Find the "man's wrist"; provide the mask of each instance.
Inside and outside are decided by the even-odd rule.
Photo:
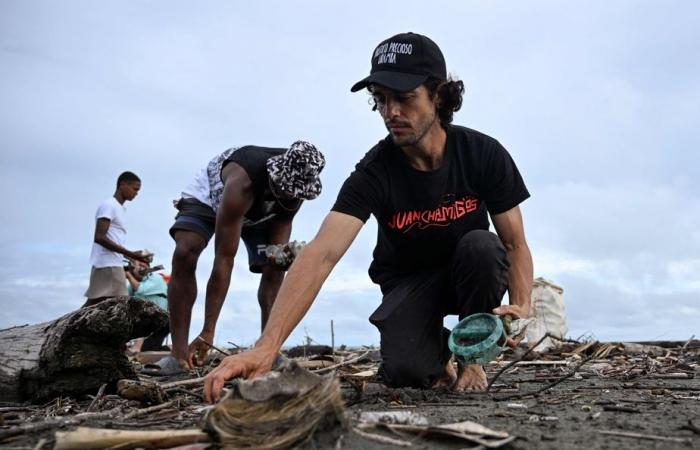
[[[276,355],[279,351],[282,345],[277,345],[274,340],[267,336],[263,335],[261,337],[255,345],[254,348],[263,352],[272,355]]]
[[[203,337],[213,337],[215,334],[215,327],[209,327],[205,325],[205,326],[200,333],[199,336]]]

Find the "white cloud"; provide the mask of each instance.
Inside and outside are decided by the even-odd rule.
[[[430,11],[419,1],[324,5],[314,1],[238,4],[222,2],[193,6],[187,2],[152,3],[30,2],[10,0],[0,3],[0,93],[7,107],[0,110],[0,188],[6,192],[0,248],[0,306],[4,307],[0,326],[49,320],[80,305],[89,272],[88,261],[97,203],[112,193],[115,175],[128,168],[144,179],[142,194],[128,206],[128,246],[155,250],[157,261],[168,265],[174,245],[167,232],[175,213],[170,204],[196,170],[217,152],[235,144],[284,145],[304,136],[326,153],[323,195],[305,205],[294,224],[293,238],[310,240],[333,202],[340,185],[357,161],[385,132],[377,115],[369,111],[366,94],[349,94],[349,86],[368,72],[371,47],[391,33],[409,29],[431,35],[445,50],[449,70],[466,81],[467,95],[455,121],[495,136],[511,151],[533,195],[523,206],[526,230],[535,261],[535,272],[563,284],[573,330],[594,332],[599,338],[680,336],[690,330],[673,325],[697,311],[700,265],[700,201],[697,121],[700,116],[700,61],[691,57],[700,38],[695,4],[626,1],[583,5],[540,0],[523,6],[482,1],[464,3],[440,2]],[[376,234],[373,218],[329,279],[303,324],[313,335],[326,336],[330,316],[355,344],[378,339],[367,318],[381,296],[366,274]],[[242,250],[232,278],[230,297],[223,309],[220,337],[252,342],[258,331],[257,276],[248,273]],[[211,265],[211,245],[201,257],[197,274],[200,292],[193,320],[201,320],[204,292]],[[392,16],[397,29],[379,29],[366,13],[370,7],[374,17]]]

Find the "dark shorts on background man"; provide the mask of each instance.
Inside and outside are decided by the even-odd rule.
[[[170,234],[173,238],[176,231],[181,230],[191,231],[200,235],[208,244],[215,232],[216,213],[211,207],[193,198],[181,198],[176,206],[179,211],[175,218],[175,222],[169,230]],[[269,221],[249,227],[243,227],[241,237],[246,247],[249,263],[249,270],[254,273],[261,273],[263,266],[268,262],[264,251],[270,243]]]

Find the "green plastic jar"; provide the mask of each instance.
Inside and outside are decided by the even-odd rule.
[[[496,358],[501,352],[506,343],[507,335],[502,322],[498,316],[486,313],[479,313],[464,317],[453,329],[448,340],[448,345],[457,360],[463,364],[478,364],[483,365]]]

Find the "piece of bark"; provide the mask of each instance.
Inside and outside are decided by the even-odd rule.
[[[331,355],[333,351],[332,347],[325,345],[309,345],[307,346],[296,346],[284,351],[287,357],[292,358],[315,356],[320,356]]]
[[[70,395],[75,396],[94,392],[104,383],[113,383],[122,378],[136,378],[133,369],[124,354],[125,343],[131,339],[165,331],[168,323],[168,315],[153,303],[134,297],[116,297],[87,308],[81,308],[51,322],[16,327],[0,330],[0,359],[5,362],[0,367],[0,398],[17,402],[29,400],[36,402],[59,396]]]

